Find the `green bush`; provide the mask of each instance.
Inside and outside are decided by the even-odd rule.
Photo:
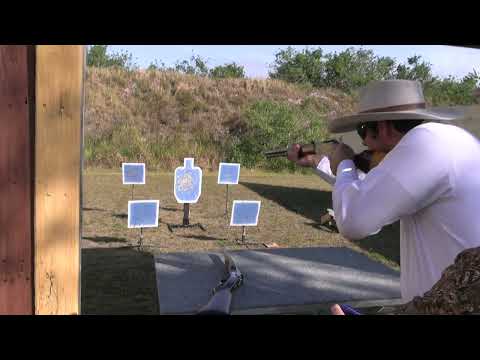
[[[109,55],[107,52],[108,45],[93,45],[88,48],[86,61],[88,66],[97,67],[119,67],[125,69],[131,69],[134,65],[132,60],[132,56],[129,52],[116,53]]]
[[[291,162],[283,158],[279,158],[268,160],[264,157],[264,152],[273,149],[286,147],[292,143],[299,142],[299,143],[326,139],[327,132],[324,120],[310,103],[299,105],[269,101],[258,101],[245,110],[246,127],[244,132],[233,136],[229,159],[238,162],[248,168],[259,167],[270,170],[282,170],[287,169],[292,171],[296,170],[296,166]]]
[[[210,77],[215,78],[245,78],[245,74],[244,67],[236,64],[234,61],[233,63],[222,65],[224,66],[218,66],[210,70]]]
[[[473,92],[477,87],[480,80],[480,76],[474,71],[460,80],[450,77],[440,80],[435,80],[425,84],[425,96],[428,102],[434,106],[443,105],[470,105],[475,103]]]
[[[323,81],[325,86],[340,89],[346,92],[349,92],[365,85],[374,80],[392,79],[395,62],[391,57],[380,57],[375,55],[372,50],[358,49],[349,48],[339,53],[329,54],[325,55],[325,77]]]
[[[207,65],[207,61],[203,59],[198,55],[197,56],[193,55],[189,60],[184,60],[176,63],[173,69],[169,69],[176,71],[187,74],[201,76],[207,76],[209,72],[208,66]]]
[[[275,79],[283,80],[288,82],[304,84],[310,84],[316,87],[324,86],[325,70],[325,61],[322,49],[320,48],[314,50],[306,49],[300,52],[298,52],[290,46],[286,49],[282,50],[275,54],[275,60],[272,66],[273,70],[269,74],[270,78]]]
[[[423,61],[421,61],[421,56],[415,55],[407,59],[407,64],[399,64],[396,69],[394,75],[394,79],[415,80],[420,81],[424,83],[427,82],[436,81],[437,79],[433,77],[431,68],[431,64]]]
[[[372,50],[350,48],[338,53],[324,53],[322,49],[305,49],[301,51],[297,51],[290,47],[277,53],[269,75],[272,78],[300,84],[308,84],[316,88],[329,87],[338,89],[354,95],[358,88],[364,86],[374,80],[402,79],[411,80],[417,80],[423,83],[427,100],[434,105],[467,105],[473,103],[472,91],[479,83],[480,78],[475,70],[462,79],[457,79],[451,76],[443,79],[433,76],[431,64],[422,60],[421,56],[416,55],[409,57],[405,64],[398,64],[394,58],[376,56]]]
[[[323,50],[319,48],[313,50],[306,48],[299,52],[290,47],[279,51],[275,56],[275,60],[273,64],[273,71],[270,72],[270,77],[296,83],[306,83],[318,88],[323,87],[332,87],[346,91],[350,91],[365,85],[372,80],[392,78],[395,62],[392,58],[375,56],[372,50],[348,48],[348,49],[339,53],[334,53],[324,54]]]

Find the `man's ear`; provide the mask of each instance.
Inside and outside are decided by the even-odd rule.
[[[387,137],[388,137],[388,126],[386,122],[387,121],[379,121],[377,125],[377,134],[379,138],[384,139]]]
[[[392,140],[394,137],[394,133],[395,131],[392,124],[388,121],[379,121],[378,126],[378,132],[379,136],[385,143],[390,144]]]

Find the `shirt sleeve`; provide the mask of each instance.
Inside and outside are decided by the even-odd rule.
[[[332,172],[330,167],[330,163],[328,157],[324,156],[320,161],[316,168],[314,170],[317,175],[327,182],[332,185],[335,183],[335,177]]]
[[[316,168],[314,170],[317,175],[332,185],[334,184],[336,180],[335,176],[331,170],[330,164],[329,160],[327,156],[323,156]],[[362,170],[357,169],[357,172],[359,179],[363,180],[366,174],[361,171]]]
[[[404,216],[413,214],[422,208],[430,204],[451,187],[448,178],[448,164],[442,160],[442,150],[428,130],[419,130],[411,130],[412,134],[408,133],[384,159],[381,163],[367,174],[363,180],[359,180],[354,163],[350,160],[344,160],[338,165],[336,181],[333,191],[333,206],[337,226],[341,234],[347,238],[357,240],[365,237],[398,220]]]

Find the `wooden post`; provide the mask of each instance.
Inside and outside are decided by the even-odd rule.
[[[190,204],[188,203],[184,203],[184,208],[183,225],[185,226],[190,224],[189,221],[190,208]]]
[[[0,315],[7,314],[33,314],[33,179],[33,166],[34,86],[35,82],[34,65],[34,46],[5,46],[1,45],[0,50]]]
[[[80,269],[81,193],[83,97],[83,85],[85,62],[85,46],[48,46],[36,46],[36,113],[35,136],[35,239],[34,243],[35,289],[35,314],[80,314]]]

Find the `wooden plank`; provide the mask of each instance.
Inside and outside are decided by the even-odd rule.
[[[35,186],[35,314],[80,314],[80,211],[81,189],[81,158],[83,107],[83,83],[85,60],[85,46],[36,46],[36,69]]]
[[[32,171],[33,167],[32,158],[33,143],[32,139],[34,115],[29,108],[33,102],[34,68],[33,47],[29,46],[0,46],[0,314],[33,314],[33,298],[32,217]]]

